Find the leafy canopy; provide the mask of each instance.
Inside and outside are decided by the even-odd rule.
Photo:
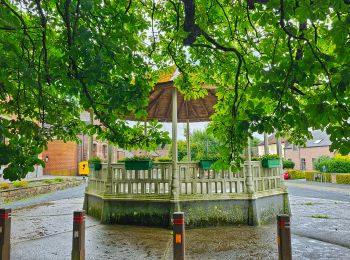
[[[350,68],[349,54],[350,0],[168,0],[164,1],[66,0],[45,0],[39,1],[15,0],[2,0],[0,4],[0,114],[9,116],[0,119],[0,135],[8,138],[9,143],[0,147],[7,155],[10,164],[5,175],[11,179],[20,178],[37,160],[33,158],[51,138],[76,141],[76,133],[87,130],[122,146],[153,146],[168,141],[167,135],[159,131],[157,122],[150,126],[148,135],[144,135],[140,125],[130,128],[122,119],[126,114],[135,113],[138,118],[144,118],[148,95],[157,79],[157,71],[174,63],[182,74],[176,81],[177,87],[191,99],[205,95],[204,84],[217,86],[218,101],[209,131],[222,143],[222,164],[229,165],[232,161],[239,163],[248,137],[254,132],[264,132],[290,135],[295,143],[300,143],[310,136],[310,128],[325,130],[331,135],[332,147],[343,154],[350,152],[349,98]],[[79,112],[85,109],[92,109],[102,124],[96,127],[87,127],[79,120]]]

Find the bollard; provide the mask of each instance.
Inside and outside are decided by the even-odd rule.
[[[185,228],[184,213],[182,212],[176,212],[174,213],[173,214],[173,244],[174,260],[184,260],[185,258]]]
[[[10,243],[11,223],[11,209],[6,209],[2,208],[1,210],[0,208],[0,256],[1,256],[0,260],[9,260],[10,258]]]
[[[85,211],[83,210],[81,211],[74,211],[73,218],[73,233],[72,252],[72,260],[85,260]]]
[[[289,215],[283,214],[279,214],[281,215],[277,215],[277,236],[278,246],[279,260],[290,260],[292,259],[291,238],[290,223],[290,219]]]

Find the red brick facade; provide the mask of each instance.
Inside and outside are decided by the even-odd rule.
[[[78,144],[73,142],[69,142],[65,143],[59,140],[55,140],[48,143],[48,149],[42,153],[42,158],[45,162],[46,156],[48,160],[44,169],[44,174],[49,175],[69,175],[71,176],[78,175],[78,166],[79,162],[83,161],[87,161],[89,157],[89,136],[85,135],[82,135],[78,137],[81,139],[81,143]],[[100,157],[102,161],[107,161],[108,157],[108,147],[107,143],[98,140],[94,140],[94,156]],[[113,146],[112,153],[112,163],[125,157],[125,152],[117,149]]]
[[[78,148],[77,144],[73,142],[69,142],[65,143],[59,140],[55,140],[48,143],[48,149],[42,153],[42,159],[45,161],[47,157],[47,161],[44,170],[44,174],[57,175],[77,175],[77,166],[78,168],[77,162]]]
[[[288,149],[284,149],[285,153],[285,159],[288,160],[292,160],[295,164],[295,165],[294,169],[310,171],[314,170],[313,169],[313,160],[314,160],[323,155],[326,155],[332,157],[334,156],[334,153],[329,151],[329,146],[325,146],[321,147],[310,147],[304,148]],[[303,162],[303,167],[301,167],[301,162]]]

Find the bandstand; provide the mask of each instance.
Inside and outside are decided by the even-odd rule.
[[[251,161],[250,153],[247,153],[247,159],[238,172],[225,171],[205,170],[200,168],[199,162],[192,161],[189,155],[187,162],[177,162],[177,122],[187,122],[187,131],[189,131],[189,122],[207,121],[214,112],[213,106],[216,102],[215,88],[207,86],[208,96],[195,100],[185,100],[183,96],[173,85],[173,81],[177,74],[176,72],[170,77],[161,79],[151,94],[148,109],[149,119],[157,119],[161,121],[172,121],[172,162],[154,162],[152,170],[126,170],[123,163],[108,163],[103,165],[100,171],[90,170],[85,196],[84,207],[87,213],[100,219],[104,223],[134,224],[152,226],[170,226],[172,213],[176,211],[184,211],[186,218],[186,225],[191,227],[235,224],[258,225],[271,222],[278,213],[289,213],[288,195],[282,180],[282,168],[263,168],[260,161]],[[190,140],[187,140],[187,150],[190,155]],[[278,149],[281,155],[281,148],[279,144]],[[248,152],[250,149],[248,139]]]

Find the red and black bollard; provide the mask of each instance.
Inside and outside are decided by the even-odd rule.
[[[279,260],[290,260],[292,259],[291,238],[290,223],[290,219],[289,215],[283,214],[279,214],[281,215],[277,215],[277,236],[278,246]]]
[[[1,208],[0,211],[0,256],[1,256],[0,260],[9,260],[10,258],[10,243],[11,223],[11,209],[7,209]]]
[[[173,214],[173,244],[174,260],[184,260],[185,258],[185,228],[184,213],[182,212],[176,212],[174,213]]]
[[[85,211],[81,210],[83,211],[74,211],[73,218],[73,233],[72,252],[72,260],[85,260]]]

